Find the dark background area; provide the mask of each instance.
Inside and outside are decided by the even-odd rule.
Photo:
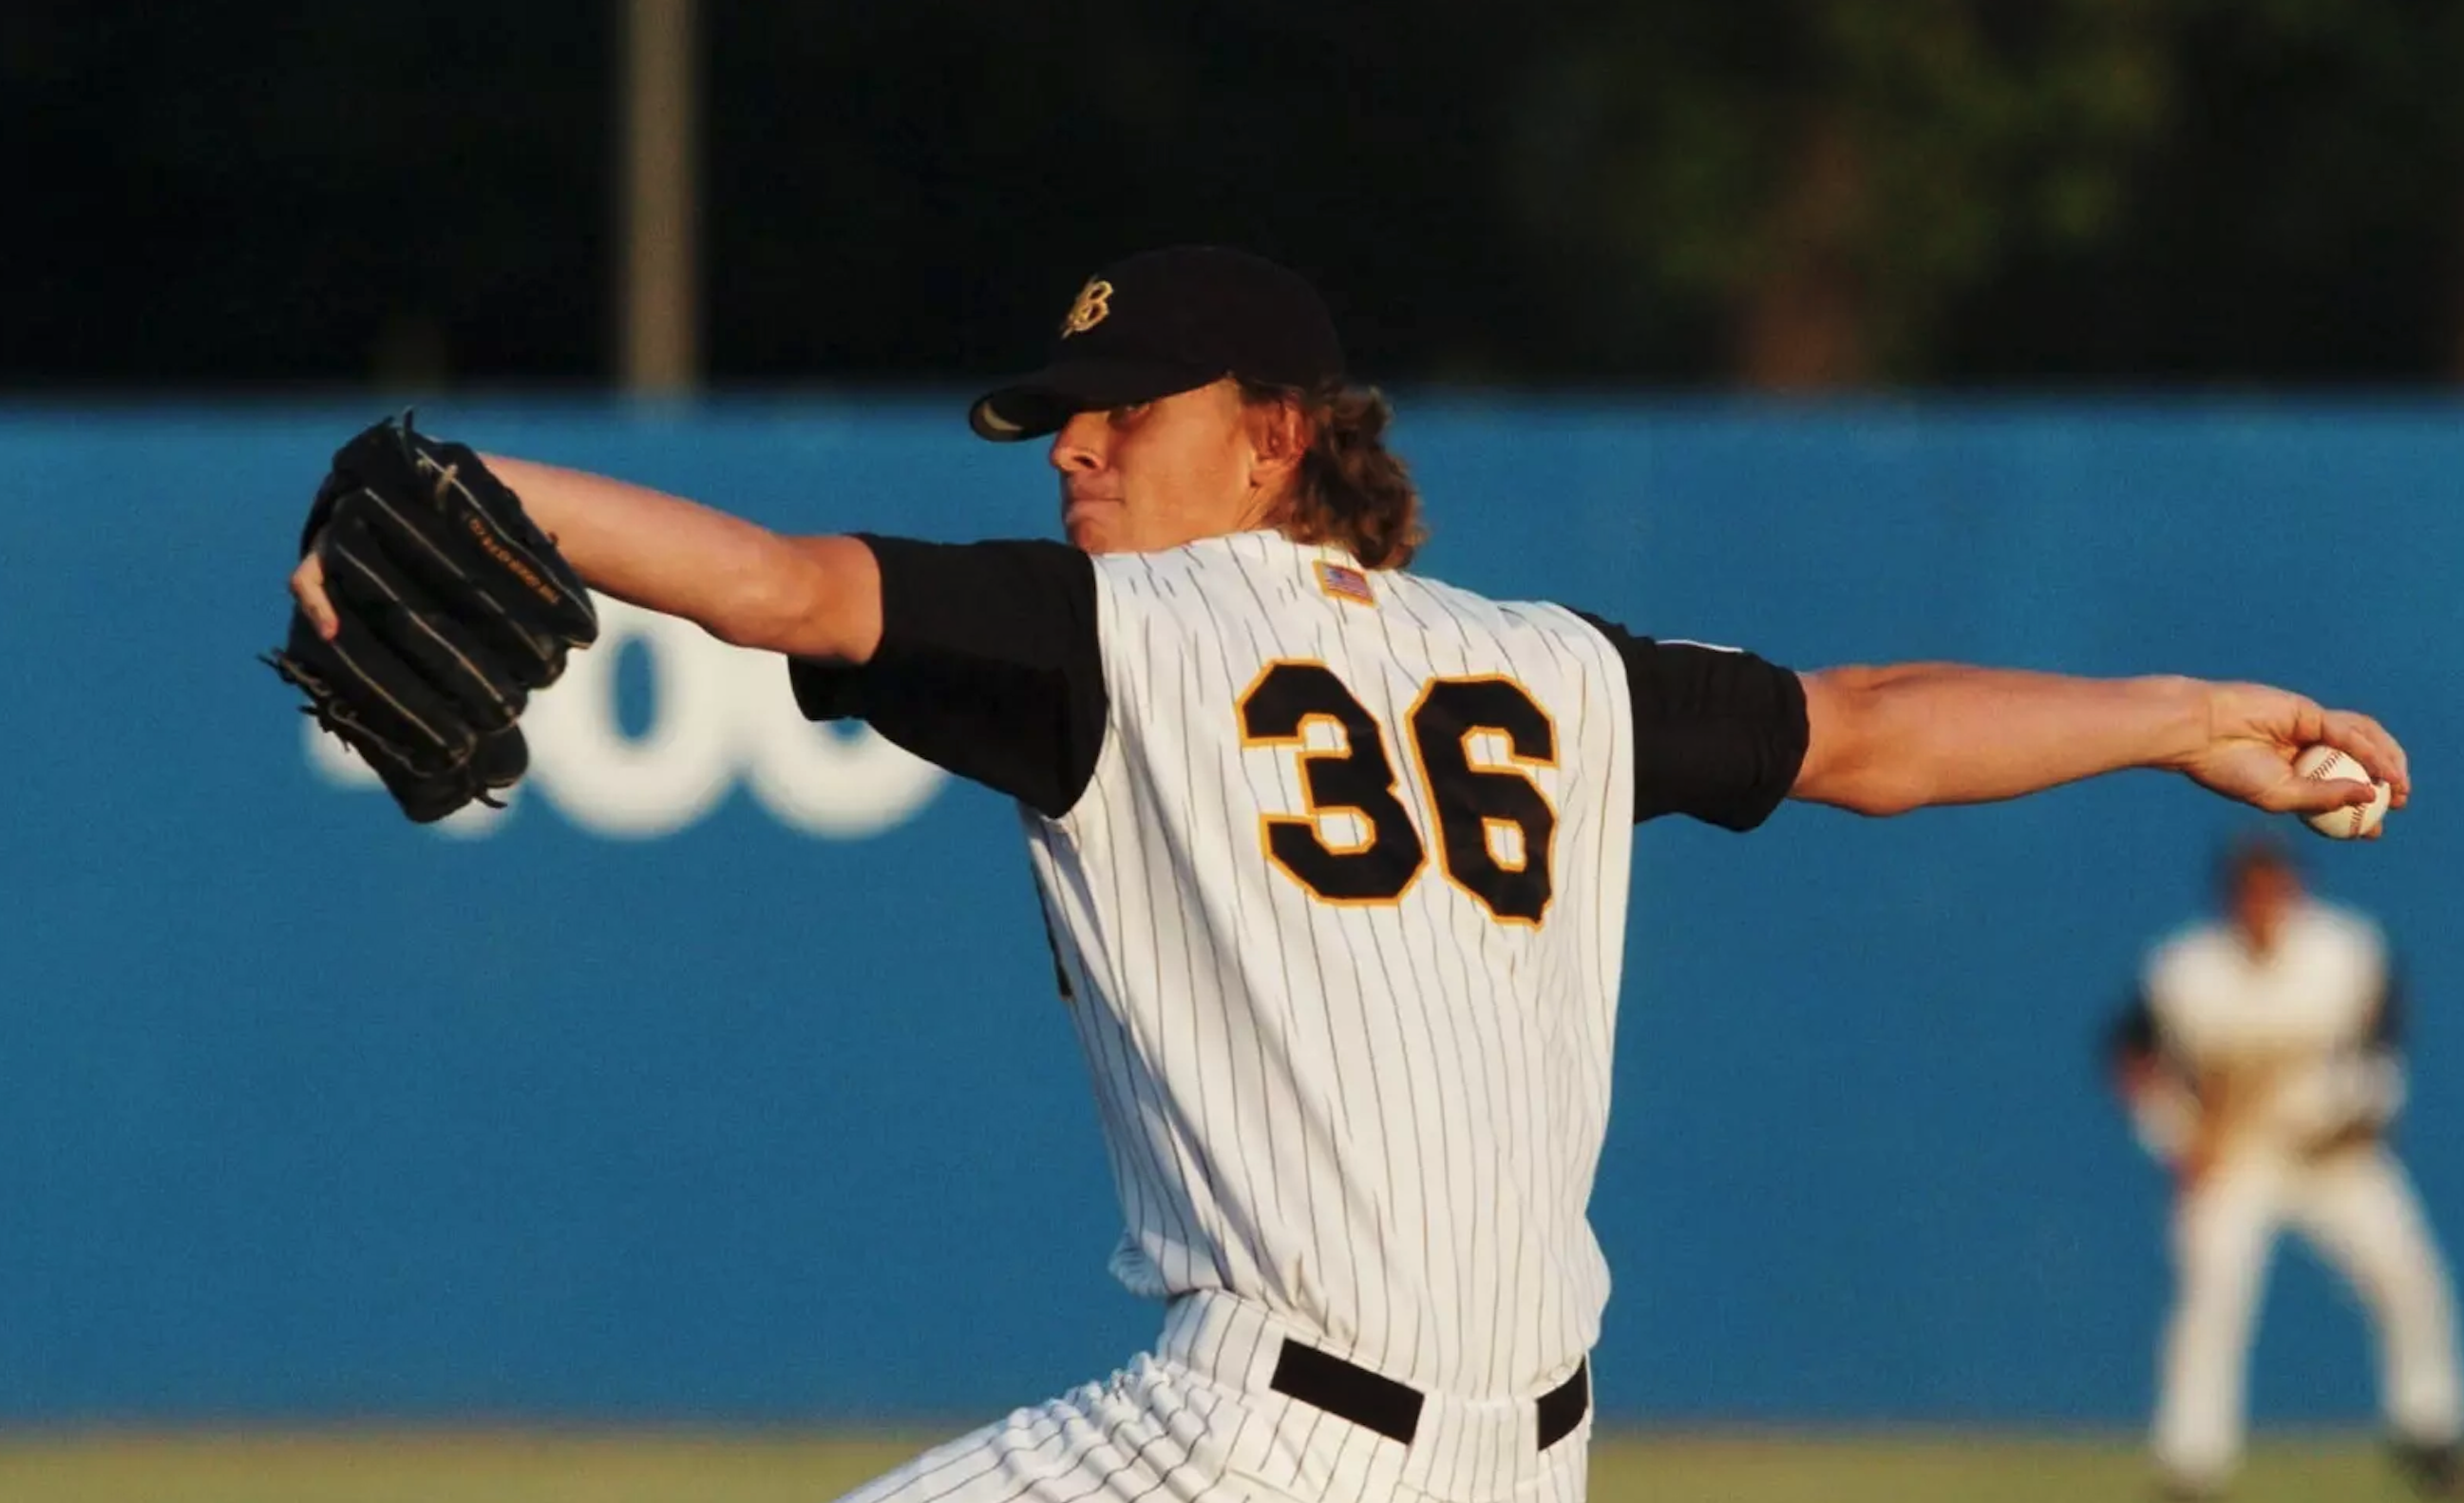
[[[2413,0],[2364,5],[2290,0],[1627,0],[1623,3],[1152,5],[1122,0],[819,4],[709,0],[700,15],[701,335],[707,382],[721,387],[954,380],[1006,368],[1031,352],[1094,263],[1151,242],[1224,239],[1317,274],[1337,305],[1363,374],[1395,382],[1667,387],[2430,387],[2453,380],[2464,337],[2464,8]],[[616,381],[622,5],[442,0],[397,7],[224,0],[211,8],[14,0],[0,14],[0,152],[19,212],[0,246],[0,388],[32,394],[377,385],[600,388]]]

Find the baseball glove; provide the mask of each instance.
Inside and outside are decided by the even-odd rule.
[[[518,722],[530,692],[550,686],[562,673],[569,650],[590,646],[599,632],[595,609],[581,580],[472,450],[417,433],[407,415],[369,427],[340,449],[312,506],[300,546],[320,556],[327,590],[341,627],[330,642],[296,608],[286,644],[261,659],[309,696],[303,710],[365,760],[411,821],[434,822],[475,800],[492,805],[527,768],[528,753]]]

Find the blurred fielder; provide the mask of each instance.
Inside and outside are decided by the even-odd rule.
[[[2216,1496],[2235,1470],[2243,1445],[2245,1372],[2266,1268],[2279,1227],[2297,1229],[2352,1283],[2377,1332],[2384,1412],[2396,1457],[2424,1495],[2456,1496],[2459,1386],[2450,1283],[2412,1188],[2385,1138],[2404,1096],[2396,984],[2380,929],[2365,916],[2308,897],[2289,852],[2271,841],[2251,839],[2230,849],[2219,868],[2223,917],[2166,939],[2145,960],[2140,995],[2116,1024],[2110,1047],[2115,1078],[2142,1142],[2176,1173],[2171,1239],[2177,1289],[2164,1339],[2152,1448],[2168,1492],[2181,1498]]]
[[[991,1423],[866,1489],[867,1503],[1441,1499],[1568,1503],[1585,1493],[1595,1344],[1610,1278],[1587,1214],[1606,1122],[1635,824],[1675,814],[1746,831],[1792,797],[1874,814],[2008,798],[2127,766],[2160,767],[2269,810],[2318,810],[2369,800],[2366,783],[2300,778],[2292,762],[2311,742],[2338,744],[2406,796],[2404,751],[2375,721],[2275,688],[2166,677],[2105,681],[1935,664],[1796,673],[1749,653],[1643,636],[1557,604],[1495,601],[1407,571],[1421,532],[1419,493],[1385,441],[1386,401],[1348,380],[1331,319],[1313,288],[1288,270],[1227,249],[1180,247],[1110,264],[1059,306],[1046,365],[980,398],[970,416],[986,439],[1046,439],[1052,540],[944,544],[873,536],[793,537],[624,481],[385,434],[345,452],[371,475],[414,475],[408,495],[346,476],[293,581],[301,621],[280,659],[340,733],[375,744],[417,699],[423,725],[449,709],[395,669],[468,683],[476,724],[380,746],[407,812],[429,818],[519,773],[514,688],[541,685],[554,653],[473,675],[489,638],[458,630],[451,602],[472,600],[405,520],[495,475],[590,586],[783,657],[781,686],[814,718],[859,718],[911,751],[1015,798],[1063,992],[1089,1066],[1126,1226],[1111,1269],[1164,1310],[1158,1342],[1112,1376]],[[490,596],[528,590],[536,622],[495,636],[587,638],[554,568],[508,516],[492,540]]]

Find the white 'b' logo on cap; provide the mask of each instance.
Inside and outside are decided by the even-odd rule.
[[[1064,338],[1087,332],[1104,320],[1110,313],[1109,300],[1113,291],[1111,283],[1091,277],[1081,290],[1062,324],[1061,333]]]

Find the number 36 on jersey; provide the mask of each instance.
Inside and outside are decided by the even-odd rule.
[[[1285,659],[1267,665],[1236,703],[1243,746],[1288,747],[1296,751],[1303,808],[1263,817],[1260,836],[1267,861],[1320,900],[1343,905],[1398,902],[1429,864],[1430,844],[1404,803],[1387,730],[1331,669],[1314,660]],[[1427,808],[1434,811],[1437,860],[1446,878],[1499,922],[1531,926],[1541,923],[1552,894],[1550,858],[1556,815],[1539,785],[1522,768],[1555,765],[1555,728],[1550,717],[1521,685],[1500,675],[1428,679],[1396,731]],[[1504,743],[1506,766],[1474,762],[1474,743]],[[1309,744],[1312,721],[1331,726],[1333,747]]]

